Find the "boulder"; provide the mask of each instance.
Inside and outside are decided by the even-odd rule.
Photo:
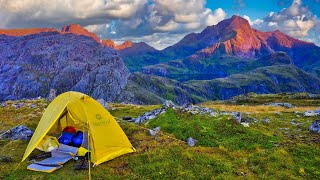
[[[317,120],[313,121],[314,122],[310,125],[309,129],[311,132],[320,133],[320,120]]]
[[[134,122],[137,123],[141,123],[149,120],[152,119],[156,118],[157,116],[165,112],[167,110],[164,108],[160,108],[149,112],[147,112],[141,115],[134,119]]]
[[[33,133],[34,132],[25,126],[21,125],[19,126],[17,126],[7,131],[0,135],[0,139],[4,139],[19,140],[28,140],[32,137]]]
[[[279,106],[287,108],[291,108],[294,106],[292,104],[284,102],[272,102],[274,103],[269,103],[265,105],[272,106]]]
[[[170,100],[166,100],[163,104],[163,108],[167,109],[168,108],[175,108],[176,107],[174,103]]]
[[[109,108],[108,103],[103,99],[101,98],[96,101],[98,102],[106,109],[108,109]]]
[[[55,89],[50,89],[48,97],[45,99],[49,102],[51,102],[54,98],[55,100],[55,98],[57,94],[57,90]]]
[[[316,110],[305,111],[304,114],[303,112],[304,116],[308,117],[319,116],[320,114],[320,109]]]
[[[154,137],[160,132],[160,127],[155,127],[157,128],[150,129],[148,130],[150,135]]]
[[[187,140],[187,144],[191,147],[195,146],[195,145],[198,141],[199,140],[194,139],[191,137],[190,136]]]

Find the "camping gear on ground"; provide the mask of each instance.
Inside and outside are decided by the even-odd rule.
[[[88,152],[83,156],[75,156],[74,159],[75,160],[79,162],[75,167],[74,169],[77,170],[85,170],[89,168],[88,160],[90,159],[90,153]]]
[[[63,132],[76,133],[76,129],[75,128],[71,126],[66,126],[68,127],[64,128]]]
[[[115,119],[102,105],[92,98],[84,94],[70,91],[62,94],[58,96],[48,105],[25,151],[22,161],[24,161],[39,144],[44,137],[48,134],[53,134],[62,132],[63,129],[69,126],[73,127],[86,133],[84,133],[82,146],[91,151],[90,160],[94,165],[98,165],[104,162],[115,158],[124,154],[131,153],[136,151],[133,147],[125,134]],[[57,168],[57,166],[53,166],[47,171]],[[60,144],[61,147],[64,144]]]
[[[77,131],[73,136],[71,141],[73,146],[78,147],[80,147],[82,145],[83,137],[83,132],[79,131]]]
[[[78,149],[77,156],[85,156],[87,152],[88,154],[89,150],[87,150],[87,149],[83,147],[79,147]]]
[[[40,141],[41,142],[37,145],[37,149],[38,149],[45,152],[49,152],[53,150],[58,148],[59,147],[59,143],[56,137],[51,136],[47,135]]]
[[[74,135],[74,133],[68,132],[63,132],[60,138],[59,139],[59,143],[67,145],[70,145],[73,137]]]
[[[60,144],[59,148],[56,149],[51,151],[51,157],[48,158],[41,161],[35,162],[27,167],[27,169],[35,171],[48,172],[52,172],[62,167],[64,163],[65,163],[71,159],[76,155],[78,148],[62,144]]]

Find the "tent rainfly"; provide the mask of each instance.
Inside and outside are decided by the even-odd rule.
[[[97,165],[122,155],[136,151],[121,128],[113,117],[102,105],[92,98],[90,96],[77,92],[70,91],[57,96],[49,105],[45,111],[25,151],[22,161],[26,159],[37,146],[40,142],[47,134],[50,135],[57,133],[61,133],[64,128],[68,126],[72,126],[87,133],[87,140],[88,148],[91,152],[91,162]]]

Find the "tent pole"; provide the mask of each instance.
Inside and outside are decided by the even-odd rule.
[[[91,152],[89,151],[88,157],[88,161],[89,169],[88,167],[89,175],[89,180],[91,180],[91,166],[90,168],[91,164],[90,165],[91,157]],[[88,146],[87,146],[90,150],[89,146],[90,142],[89,144],[90,140],[89,135],[90,134],[90,130],[88,121],[87,120],[88,134]]]

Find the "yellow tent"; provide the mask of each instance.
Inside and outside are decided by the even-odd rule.
[[[45,111],[29,143],[22,159],[23,162],[37,146],[44,137],[48,134],[61,133],[64,128],[68,126],[72,126],[82,130],[88,134],[88,144],[91,151],[91,162],[97,165],[127,153],[131,153],[136,151],[131,144],[125,134],[112,115],[99,103],[92,98],[82,93],[70,91],[62,94],[55,98],[49,105]]]

